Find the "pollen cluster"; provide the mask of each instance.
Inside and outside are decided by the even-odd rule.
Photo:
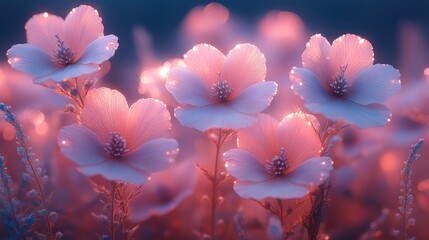
[[[282,146],[282,148],[280,148],[279,155],[276,155],[272,158],[266,162],[266,168],[267,172],[271,173],[277,176],[279,176],[284,175],[289,166],[286,156],[285,150]]]
[[[211,89],[211,95],[215,97],[218,100],[222,102],[223,102],[227,101],[229,97],[233,92],[234,89],[232,87],[225,79],[224,81],[220,81],[214,84],[213,85]]]
[[[105,145],[104,150],[107,155],[112,158],[119,157],[123,156],[128,150],[126,146],[127,145],[126,141],[119,133],[115,132],[110,132],[108,141]]]
[[[56,59],[56,63],[59,65],[64,66],[66,66],[75,62],[75,55],[76,55],[71,49],[71,48],[64,43],[56,33],[55,37],[57,40],[57,44],[58,48],[59,49],[55,50],[54,55]]]

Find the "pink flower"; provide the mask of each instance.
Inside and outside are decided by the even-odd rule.
[[[173,95],[177,102],[184,105],[175,109],[175,115],[181,124],[187,127],[192,127],[202,131],[212,128],[241,128],[251,126],[256,120],[256,114],[266,109],[277,91],[277,83],[270,81],[265,82],[266,69],[264,56],[255,45],[248,44],[241,44],[232,49],[226,57],[217,49],[207,44],[201,44],[195,46],[183,56],[186,67],[175,67],[170,70],[166,84],[167,90]]]
[[[98,70],[98,65],[107,60],[113,56],[118,46],[117,37],[113,35],[104,36],[104,27],[97,11],[90,6],[82,5],[70,11],[65,20],[57,16],[46,13],[36,14],[25,25],[28,44],[16,44],[7,52],[8,60],[12,67],[18,70],[25,72],[34,77],[34,82],[38,83],[42,83],[50,79],[59,82],[65,79],[77,77],[84,74],[92,73]]]
[[[91,176],[100,174],[107,179],[136,184],[142,184],[147,181],[150,173],[160,171],[168,168],[175,158],[178,152],[178,145],[177,141],[168,137],[170,126],[170,114],[163,103],[155,99],[140,99],[129,108],[126,99],[120,92],[106,88],[100,88],[89,91],[81,114],[82,124],[74,124],[64,127],[60,131],[58,140],[62,153],[67,157],[79,165],[79,169],[83,174]]]
[[[141,222],[153,216],[162,216],[175,209],[180,203],[194,192],[198,178],[198,173],[193,160],[185,160],[176,164],[167,170],[153,175],[150,182],[143,188],[141,193],[130,203],[130,218],[132,221]]]
[[[401,84],[399,79],[400,75],[398,70],[389,65],[379,64],[373,65],[373,50],[371,44],[366,40],[355,35],[347,34],[336,39],[331,46],[323,36],[318,34],[311,37],[306,49],[302,54],[303,68],[293,68],[290,73],[291,87],[304,101],[307,109],[314,113],[321,113],[327,118],[335,121],[340,120],[356,125],[361,128],[385,125],[389,121],[390,111],[384,105],[391,96],[400,90]]]
[[[327,178],[332,167],[332,160],[328,157],[320,157],[321,143],[319,138],[315,131],[302,113],[295,113],[287,116],[279,123],[269,115],[261,114],[255,124],[249,128],[244,129],[239,131],[237,140],[238,148],[227,151],[224,155],[225,165],[228,172],[237,179],[234,185],[234,189],[238,195],[244,198],[253,198],[259,200],[269,197],[282,199],[299,198],[304,196],[309,193],[310,189],[320,184]]]

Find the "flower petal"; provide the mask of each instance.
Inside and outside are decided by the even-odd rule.
[[[401,83],[399,79],[400,75],[399,71],[388,65],[377,64],[367,68],[358,73],[353,82],[352,89],[346,96],[347,99],[351,100],[360,104],[366,105],[375,103],[378,104],[385,104],[390,97],[394,94],[399,91],[401,87]]]
[[[95,132],[102,142],[107,142],[108,138],[110,132],[116,132],[123,134],[125,129],[128,113],[128,107],[126,99],[120,92],[102,87],[104,88],[93,89],[89,91],[85,99],[85,106],[83,109],[81,114],[82,124]]]
[[[316,75],[311,71],[305,68],[293,68],[290,73],[289,76],[291,83],[291,88],[295,93],[297,95],[307,103],[315,103],[322,104],[330,100],[332,98],[322,85],[320,81]]]
[[[57,69],[54,64],[51,57],[42,49],[34,45],[28,44],[20,44],[12,46],[7,52],[8,61],[13,68],[26,73],[33,76],[37,78],[38,77],[48,75],[56,71]]]
[[[233,188],[242,198],[253,198],[259,200],[269,197],[283,199],[301,198],[307,194],[315,187],[327,179],[332,168],[332,160],[328,157],[317,157],[305,161],[292,172],[282,176],[275,176],[268,180],[260,182],[242,181],[237,181]]]
[[[259,114],[256,123],[250,127],[238,131],[237,144],[239,148],[250,152],[256,156],[258,160],[262,163],[267,160],[271,159],[274,155],[278,154],[279,148],[276,137],[276,132],[279,122],[269,115],[265,114]]]
[[[176,157],[178,153],[178,143],[175,139],[163,138],[156,138],[145,143],[138,149],[126,156],[126,160],[129,165],[134,167],[138,169],[144,170],[148,172],[157,172],[166,169],[174,162]]]
[[[26,35],[28,43],[35,45],[44,50],[48,55],[53,56],[53,52],[58,48],[57,44],[57,40],[55,37],[56,34],[62,37],[63,31],[63,27],[64,21],[62,18],[52,14],[44,13],[40,13],[42,14],[37,14],[30,18],[25,25]]]
[[[140,99],[131,106],[129,110],[126,126],[125,138],[127,139],[127,145],[129,149],[133,150],[139,148],[146,142],[150,140],[155,138],[164,137],[168,136],[169,129],[171,128],[171,119],[170,114],[166,107],[164,103],[156,99]]]
[[[38,77],[39,78],[34,79],[34,82],[38,83],[42,83],[46,81],[51,79],[56,82],[60,82],[65,80],[66,79],[77,77],[87,74],[93,73],[99,70],[99,66],[96,64],[72,64],[67,66],[58,68],[53,72],[50,74]]]
[[[289,165],[289,171],[293,171],[297,167],[304,161],[311,158],[320,156],[320,150],[322,149],[322,145],[319,136],[305,117],[304,113],[294,113],[286,116],[281,122],[277,130],[277,136],[279,147],[283,147],[286,151],[286,155]]]
[[[347,66],[346,70],[344,74],[347,80],[352,83],[357,73],[358,73],[365,68],[372,65],[374,60],[374,55],[373,51],[372,46],[370,42],[358,36],[351,34],[347,34],[338,38],[333,42],[331,50],[331,70],[333,79],[340,71],[341,67]]]
[[[224,160],[226,163],[226,169],[229,173],[240,181],[264,181],[274,176],[267,173],[265,166],[258,160],[254,154],[245,150],[239,149],[232,149],[224,153]]]
[[[302,64],[304,68],[307,68],[317,75],[318,79],[319,79],[325,84],[329,84],[329,81],[331,81],[331,66],[329,56],[330,58],[331,47],[330,43],[324,37],[319,34],[316,34],[311,37],[309,42],[306,44],[306,48],[302,55]]]
[[[253,114],[258,113],[265,110],[270,104],[273,98],[277,92],[277,83],[270,81],[265,82],[260,82],[253,84],[245,89],[236,97],[230,101],[231,107],[240,112],[248,113]]]
[[[295,184],[291,182],[287,176],[282,176],[278,177],[274,175],[271,179],[264,181],[260,182],[242,181],[237,181],[234,185],[234,190],[240,197],[245,198],[252,198],[258,200],[262,200],[269,197],[273,198],[284,199],[288,199],[299,198],[304,196],[309,193],[309,189],[307,187]]]
[[[292,183],[309,189],[313,187],[317,186],[326,180],[329,176],[330,172],[332,169],[332,160],[328,157],[315,157],[301,163],[295,170],[291,172],[286,175],[290,182]]]
[[[110,159],[99,164],[88,166],[81,166],[78,170],[85,175],[90,176],[100,175],[109,180],[120,181],[120,182],[136,184],[137,185],[141,185],[147,182],[149,175],[146,171],[142,170],[136,169],[121,161],[117,159]]]
[[[175,116],[183,126],[195,128],[200,131],[204,131],[213,128],[242,128],[251,126],[256,120],[256,117],[252,115],[238,112],[226,105],[222,104],[215,104],[201,107],[179,107],[175,109]]]
[[[154,215],[161,216],[175,209],[182,201],[193,193],[198,180],[198,172],[192,160],[186,160],[175,164],[170,168],[164,171],[151,175],[150,185],[149,183],[143,188],[141,193],[130,203],[130,220],[136,222],[140,222],[145,220]]]
[[[103,36],[104,27],[102,23],[102,20],[99,16],[97,11],[90,6],[84,5],[79,6],[79,7],[72,9],[65,19],[64,26],[64,37],[63,42],[76,52],[76,57],[78,60],[84,52],[87,46],[92,42],[98,38]]]
[[[59,133],[58,142],[61,152],[68,158],[76,163],[81,166],[97,164],[102,162],[107,159],[103,153],[103,147],[97,138],[97,136],[87,128],[83,126],[75,124],[71,124],[73,125],[66,126],[61,129]]]
[[[222,65],[224,61],[225,57],[219,50],[212,46],[207,44],[200,44],[195,46],[189,51],[184,55],[184,61],[188,69],[194,72],[200,76],[206,83],[207,87],[211,87],[215,83],[219,81],[219,74],[221,70]]]
[[[83,64],[94,63],[100,64],[105,61],[109,59],[114,55],[116,50],[119,46],[117,37],[113,35],[108,35],[99,38],[90,43],[85,50],[83,54],[79,59],[77,63]]]
[[[325,117],[334,121],[341,120],[354,125],[358,126],[360,128],[364,128],[382,126],[386,125],[391,115],[389,109],[382,105],[377,104],[367,105],[361,105],[346,99],[333,99],[323,104],[311,103],[305,104],[306,108],[310,111],[314,113],[322,113]]]
[[[264,81],[266,76],[266,67],[265,63],[266,61],[264,56],[261,52],[256,46],[249,44],[240,44],[233,48],[226,57],[220,73],[222,82],[224,80],[231,84],[234,90],[231,96],[232,98],[240,94],[244,89],[253,84],[259,82]]]
[[[213,97],[209,93],[208,89],[202,78],[192,71],[186,68],[179,67],[175,67],[170,70],[168,75],[167,80],[165,87],[174,97],[177,102],[181,104],[189,104],[195,106],[203,106],[208,105],[214,103]]]

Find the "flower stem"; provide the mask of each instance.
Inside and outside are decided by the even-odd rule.
[[[111,232],[112,240],[114,240],[116,239],[115,228],[115,220],[114,222],[115,214],[115,207],[116,189],[117,183],[113,181],[112,184],[111,202]]]
[[[212,239],[215,240],[216,238],[216,223],[215,212],[217,204],[217,200],[216,199],[217,195],[218,177],[218,164],[221,146],[223,142],[222,138],[223,138],[221,129],[219,129],[219,133],[217,137],[218,137],[216,143],[216,154],[212,181],[212,185],[211,212],[211,231]]]
[[[45,217],[48,230],[48,239],[54,239],[54,236],[52,230],[53,225],[49,217],[49,210],[45,194],[42,186],[40,177],[36,170],[34,164],[33,153],[31,152],[31,148],[27,146],[28,138],[25,134],[21,123],[17,120],[16,115],[11,112],[11,106],[6,106],[2,103],[0,103],[0,111],[3,111],[5,114],[4,119],[15,128],[15,136],[17,140],[17,144],[19,149],[18,153],[25,161],[30,167],[32,176],[33,175],[43,203],[43,206],[47,213]]]
[[[279,215],[282,228],[284,228],[284,210],[283,206],[282,201],[281,199],[277,199],[277,200],[279,207]]]
[[[330,178],[328,178],[321,184],[320,184],[318,189],[313,193],[312,202],[312,207],[310,211],[304,220],[304,225],[307,230],[309,239],[314,240],[318,239],[318,234],[323,218],[325,208],[327,204],[326,203],[328,196],[330,188]],[[332,137],[340,133],[345,126],[339,129],[335,127],[334,128],[335,122],[328,120],[324,126],[323,131],[318,131],[318,134],[323,147],[320,156],[328,156],[332,146]],[[316,131],[318,129],[314,128]]]
[[[31,170],[36,180],[36,183],[41,195],[42,200],[44,208],[48,211],[47,212],[46,216],[45,216],[49,234],[48,239],[54,239],[54,236],[52,230],[52,224],[49,217],[49,210],[45,195],[38,175],[32,162],[29,157],[30,157],[29,154],[27,150],[27,146],[23,143],[23,148],[28,161],[29,166],[30,164]]]
[[[308,239],[315,240],[319,239],[318,238],[318,234],[321,223],[323,219],[323,216],[326,202],[329,191],[330,179],[329,181],[329,177],[325,182],[320,185],[319,188],[316,193],[314,193],[315,196],[313,201],[312,202],[312,207],[308,215],[304,220],[304,224],[307,229],[308,235]]]

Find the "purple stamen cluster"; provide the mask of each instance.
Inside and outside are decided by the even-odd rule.
[[[218,80],[220,81],[214,84],[213,85],[211,89],[211,95],[215,97],[218,100],[222,102],[226,102],[227,101],[229,96],[232,94],[234,89],[232,87],[225,79],[224,81]]]
[[[119,133],[115,132],[110,132],[108,141],[105,145],[104,149],[106,154],[110,157],[114,158],[123,156],[128,150],[126,146],[126,141]]]
[[[347,93],[348,89],[350,86],[349,82],[347,80],[344,75],[345,71],[346,71],[347,65],[346,66],[342,66],[340,69],[340,71],[337,75],[334,81],[329,84],[335,94],[341,96],[346,93]]]
[[[75,59],[75,54],[66,44],[65,46],[64,40],[63,42],[57,34],[56,33],[55,37],[57,40],[57,44],[58,48],[59,49],[55,50],[54,55],[56,59],[56,63],[62,66],[66,66],[70,64],[74,63]]]
[[[279,176],[284,175],[286,170],[290,167],[289,166],[286,156],[285,150],[282,146],[282,148],[280,148],[279,155],[274,156],[274,157],[266,162],[266,170],[270,173],[275,174],[273,175]]]

